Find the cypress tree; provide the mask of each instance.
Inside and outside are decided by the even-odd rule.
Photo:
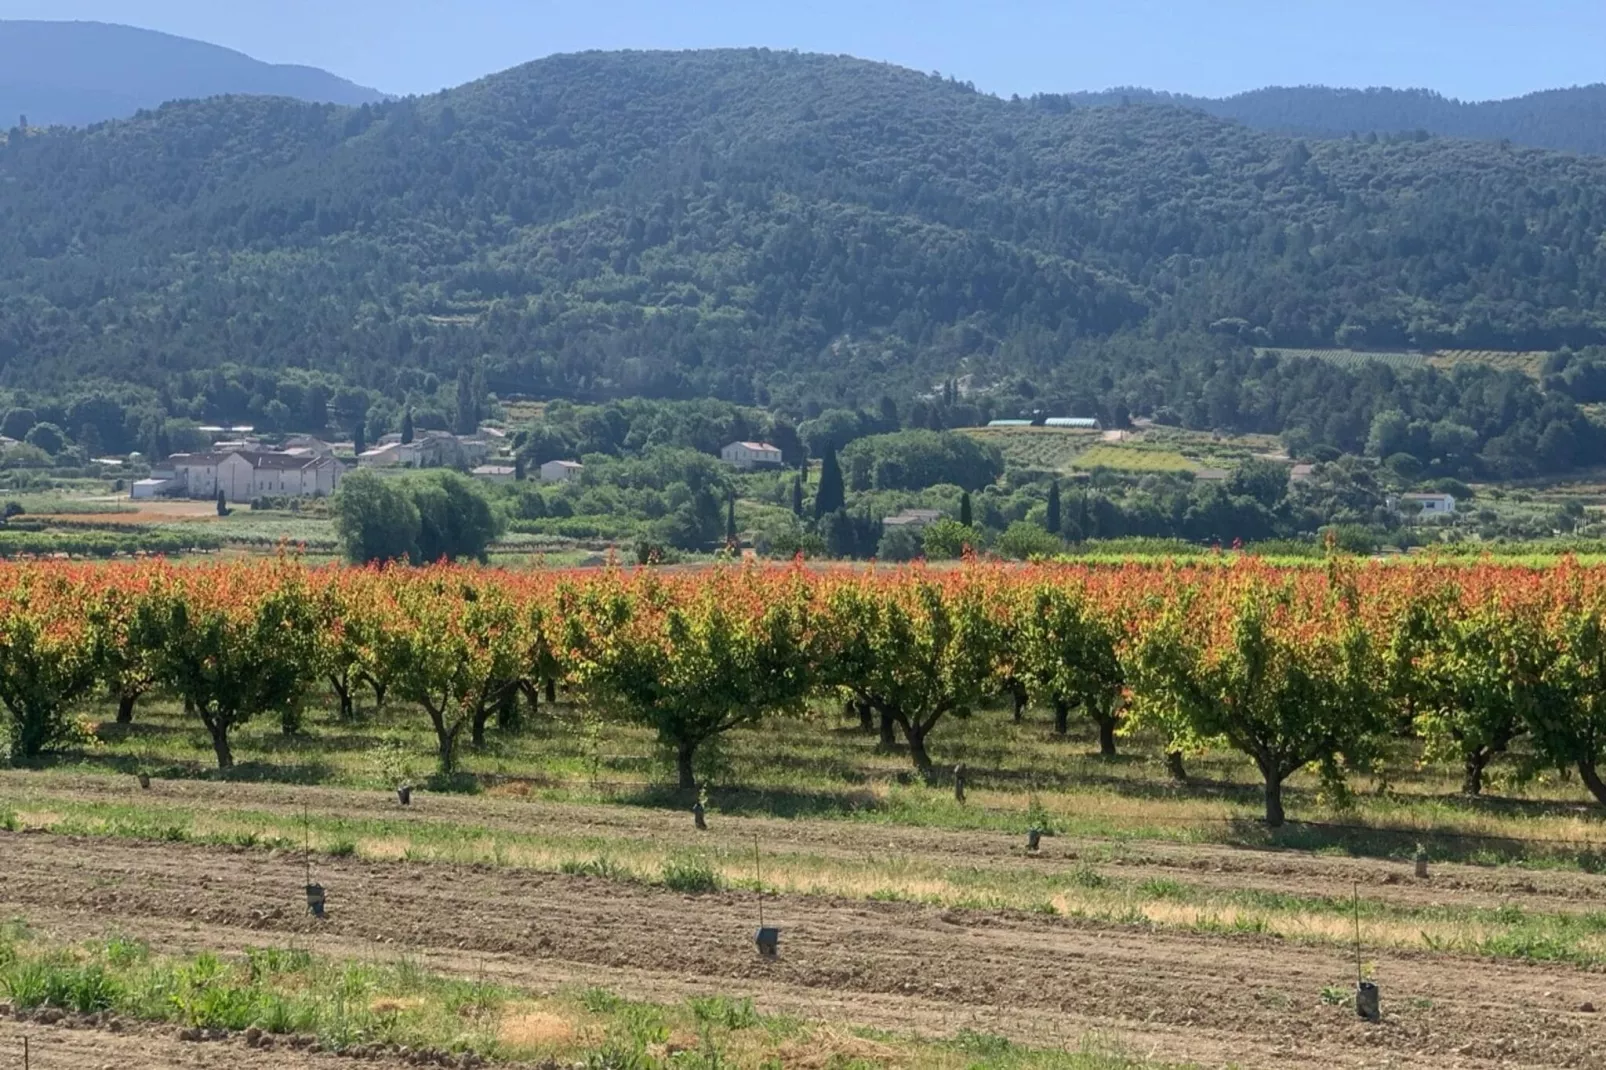
[[[970,493],[967,491],[962,494],[960,505],[960,509],[959,522],[966,527],[971,527],[973,523],[973,518],[972,503]]]
[[[800,519],[804,512],[803,476],[799,474],[794,477],[791,500],[793,514]]]
[[[728,505],[726,523],[726,538],[727,544],[735,544],[737,540],[737,531],[735,509],[736,499],[733,493],[728,500]]]
[[[842,508],[845,503],[845,491],[842,473],[834,448],[827,448],[823,458],[820,480],[815,499],[815,519],[819,519]]]
[[[1051,483],[1048,499],[1045,526],[1049,532],[1058,535],[1061,529],[1061,499],[1058,481],[1056,480]]]
[[[415,431],[412,411],[409,406],[404,412],[400,431],[402,444],[411,444],[414,440]]]
[[[359,419],[355,425],[353,431],[353,442],[355,454],[359,456],[366,451],[365,432],[364,420]]]

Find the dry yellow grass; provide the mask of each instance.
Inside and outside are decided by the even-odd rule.
[[[499,1024],[497,1034],[499,1042],[512,1048],[543,1053],[564,1049],[576,1043],[580,1034],[576,1024],[564,1016],[545,1010],[512,1011]]]

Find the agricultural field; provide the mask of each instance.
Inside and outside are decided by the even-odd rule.
[[[1424,353],[1413,351],[1378,351],[1337,348],[1305,348],[1263,347],[1256,350],[1257,355],[1267,355],[1288,359],[1314,359],[1327,361],[1343,368],[1353,369],[1375,362],[1385,363],[1402,370],[1426,368],[1430,362]]]
[[[1536,380],[1540,378],[1545,360],[1550,354],[1544,351],[1512,352],[1481,350],[1439,350],[1428,354],[1428,362],[1432,366],[1448,370],[1465,363],[1481,364],[1501,370],[1518,372]]]
[[[1106,469],[1136,473],[1193,471],[1197,466],[1181,453],[1161,448],[1149,448],[1125,445],[1111,445],[1099,444],[1084,451],[1071,461],[1074,468],[1082,470]]]
[[[1256,350],[1257,355],[1269,355],[1292,359],[1320,359],[1347,368],[1356,368],[1371,362],[1381,362],[1402,370],[1411,370],[1433,367],[1447,371],[1464,364],[1479,364],[1507,371],[1516,371],[1535,379],[1539,379],[1547,351],[1526,351],[1522,352],[1482,350],[1378,351],[1337,348],[1304,348],[1264,347]]]
[[[964,433],[983,443],[998,446],[1009,468],[1069,472],[1073,470],[1078,456],[1102,440],[1099,431],[1065,428],[1033,427],[967,428]]]
[[[1231,557],[1189,566],[530,574],[447,568],[379,573],[269,565],[0,566],[0,694],[20,668],[50,666],[22,715],[4,714],[13,763],[0,782],[0,1053],[28,1037],[36,1067],[221,1065],[312,1070],[337,1051],[368,1065],[740,1066],[1002,1068],[1590,1066],[1606,1036],[1606,805],[1557,767],[1567,745],[1512,721],[1510,748],[1478,754],[1481,792],[1469,796],[1446,717],[1501,718],[1504,705],[1442,706],[1471,650],[1531,659],[1511,686],[1545,688],[1548,732],[1585,726],[1599,682],[1544,650],[1583,652],[1606,593],[1606,569],[1332,564],[1291,570]],[[1284,821],[1271,821],[1264,771],[1221,731],[1236,705],[1156,702],[1211,680],[1271,718],[1247,730],[1282,757]],[[1382,989],[1382,1023],[1356,1017],[1357,933],[1360,971]],[[776,958],[754,948],[760,914],[781,936]],[[1316,769],[1339,739],[1358,768]],[[677,750],[694,739],[692,784],[677,778]],[[327,917],[307,915],[306,884],[324,889]],[[1402,730],[1397,703],[1407,694],[1419,715]],[[135,695],[127,720],[104,689]],[[1011,707],[1011,679],[1028,684],[1024,708]]]

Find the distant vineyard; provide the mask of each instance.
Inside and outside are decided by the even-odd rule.
[[[1075,466],[1074,461],[1090,444],[1099,441],[1098,432],[1076,429],[1037,427],[1007,427],[1003,428],[974,428],[967,432],[979,441],[997,446],[1011,467],[1057,471],[1068,471]]]
[[[1078,469],[1089,470],[1100,468],[1115,470],[1143,472],[1176,472],[1194,470],[1197,466],[1181,454],[1171,451],[1107,445],[1098,445],[1087,450],[1074,459],[1073,466]]]
[[[1432,366],[1448,370],[1460,364],[1473,363],[1486,365],[1502,370],[1519,372],[1535,379],[1540,377],[1544,362],[1550,354],[1542,351],[1520,352],[1508,352],[1485,350],[1438,350],[1429,355],[1428,361]]]
[[[1319,359],[1344,367],[1358,367],[1371,362],[1381,362],[1400,369],[1416,369],[1431,367],[1447,370],[1466,364],[1480,364],[1500,370],[1515,371],[1538,379],[1547,353],[1542,351],[1515,352],[1488,350],[1385,351],[1367,351],[1338,348],[1294,348],[1266,347],[1255,350],[1258,355],[1268,355],[1291,359]]]
[[[1402,351],[1364,351],[1348,349],[1296,348],[1265,348],[1257,350],[1257,355],[1269,355],[1292,359],[1314,359],[1323,360],[1344,367],[1354,368],[1373,362],[1386,363],[1394,367],[1404,369],[1417,369],[1429,366],[1428,357],[1420,352]]]

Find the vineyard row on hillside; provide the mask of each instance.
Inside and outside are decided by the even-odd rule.
[[[1600,767],[1606,734],[1606,568],[1439,564],[1405,568],[1333,560],[1324,568],[1282,568],[1245,556],[1197,564],[1003,567],[815,572],[800,566],[666,573],[653,570],[525,573],[452,567],[371,569],[311,568],[294,560],[178,567],[159,560],[102,566],[62,562],[0,565],[0,695],[10,756],[27,760],[93,730],[75,712],[94,692],[110,693],[127,720],[145,693],[171,694],[207,728],[220,768],[231,766],[230,732],[255,716],[276,715],[294,732],[302,705],[326,687],[349,715],[358,691],[414,709],[434,729],[441,773],[452,773],[463,735],[481,743],[487,726],[566,690],[595,715],[646,724],[675,759],[681,787],[692,790],[697,749],[722,733],[773,716],[800,715],[820,701],[846,701],[889,742],[901,735],[917,768],[931,777],[930,737],[998,692],[1053,708],[1060,731],[1073,712],[1096,722],[1106,752],[1135,727],[1163,739],[1174,763],[1213,747],[1242,751],[1264,777],[1267,822],[1282,823],[1281,785],[1298,770],[1315,767],[1333,790],[1410,742],[1429,760],[1455,763],[1476,793],[1488,763],[1520,741],[1534,760],[1573,772],[1606,805]]]

